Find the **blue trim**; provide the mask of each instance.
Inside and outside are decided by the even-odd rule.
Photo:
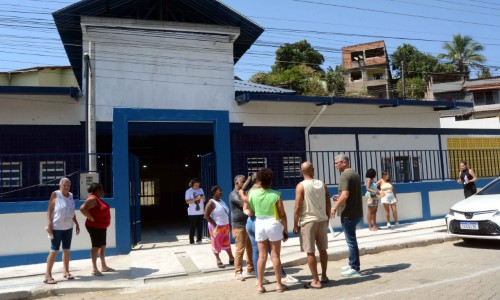
[[[114,108],[113,113],[113,127],[112,138],[113,160],[113,187],[115,199],[119,199],[116,204],[116,223],[117,249],[119,253],[129,253],[131,248],[129,193],[128,138],[129,133],[128,128],[129,121],[181,122],[200,122],[213,124],[214,145],[217,176],[217,184],[221,186],[224,191],[232,191],[232,178],[227,174],[231,174],[230,145],[230,134],[229,111],[184,110],[152,109]],[[230,194],[226,193],[225,198]],[[224,200],[228,203],[227,199]]]
[[[46,261],[48,254],[50,250],[50,245],[48,242],[47,247],[47,252],[42,253],[22,254],[18,255],[0,256],[0,268],[7,267],[23,265],[41,263]],[[71,251],[71,260],[85,259],[89,259],[89,251],[92,245],[89,245],[89,250],[81,250]],[[106,255],[111,256],[120,254],[116,250],[116,248],[106,248]],[[62,251],[60,251],[56,261],[61,262],[62,260]]]
[[[236,97],[236,101],[240,105],[253,101],[280,102],[305,103],[310,103],[318,105],[347,104],[354,104],[377,105],[383,107],[412,106],[416,106],[440,108],[447,108],[449,109],[461,107],[473,107],[473,103],[469,102],[449,101],[427,101],[413,100],[391,99],[379,99],[357,98],[313,96],[283,95],[275,94],[245,93]]]
[[[500,130],[496,129],[452,129],[430,128],[400,128],[370,127],[369,128],[363,127],[314,127],[310,129],[310,134],[382,134],[389,134],[412,135],[435,135],[439,134],[446,135],[500,135]]]
[[[73,98],[77,98],[81,94],[80,90],[76,87],[49,87],[27,86],[0,86],[0,94],[28,94],[51,95],[68,95]]]

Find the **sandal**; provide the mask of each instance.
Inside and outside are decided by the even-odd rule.
[[[92,271],[92,275],[97,276],[103,276],[103,274],[98,270],[94,270],[96,271]]]
[[[57,284],[57,281],[53,278],[46,278],[43,282],[43,283],[48,284]]]
[[[282,293],[287,290],[288,290],[288,286],[283,284],[282,283],[282,287],[280,289],[279,287],[277,288],[276,289],[277,292]]]
[[[221,262],[217,262],[217,266],[220,268],[225,268],[225,265],[220,261]]]
[[[326,277],[323,277],[320,281],[320,283],[324,284],[329,282],[329,278],[325,276]]]
[[[68,280],[74,280],[75,278],[72,274],[68,273],[65,273],[63,277]]]
[[[101,270],[101,272],[115,272],[116,270],[110,267],[106,267],[106,268]]]
[[[266,290],[263,286],[262,289],[258,288],[257,290],[258,294],[262,294],[266,292]]]
[[[304,288],[307,289],[321,289],[322,287],[311,286],[313,285],[311,284],[313,283],[309,282],[305,284],[304,283]]]

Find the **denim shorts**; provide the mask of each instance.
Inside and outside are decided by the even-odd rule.
[[[53,230],[53,238],[51,241],[51,250],[54,251],[59,251],[60,249],[61,243],[62,241],[62,249],[65,250],[69,250],[71,247],[73,228],[66,230]]]

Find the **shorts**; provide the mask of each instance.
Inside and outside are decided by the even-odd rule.
[[[62,244],[62,249],[65,250],[70,250],[72,238],[73,228],[65,230],[53,230],[53,238],[51,241],[51,251],[58,251],[60,250],[61,242]]]
[[[106,245],[106,241],[107,229],[97,228],[86,226],[86,228],[89,233],[91,239],[91,243],[93,248],[99,248]]]
[[[281,223],[275,219],[274,215],[273,217],[257,217],[255,224],[255,238],[257,242],[262,242],[268,240],[271,242],[282,240],[284,238],[283,233],[283,227]]]
[[[381,198],[381,202],[384,204],[395,204],[397,201],[396,197],[394,196],[393,192],[385,192],[385,196]]]
[[[301,226],[300,231],[300,242],[302,250],[307,253],[315,253],[315,244],[319,252],[320,251],[328,249],[328,240],[327,233],[328,221],[323,221],[319,222],[309,222]]]

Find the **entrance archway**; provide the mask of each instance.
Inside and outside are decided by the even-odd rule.
[[[189,122],[212,123],[213,133],[217,184],[221,186],[226,192],[232,190],[231,176],[227,176],[231,173],[230,148],[230,136],[229,115],[228,111],[179,110],[157,109],[114,108],[113,113],[112,138],[113,166],[113,184],[114,198],[116,210],[115,216],[116,220],[116,242],[117,252],[122,253],[129,253],[131,249],[131,225],[129,180],[130,176],[129,171],[129,136],[128,132],[129,122]]]

